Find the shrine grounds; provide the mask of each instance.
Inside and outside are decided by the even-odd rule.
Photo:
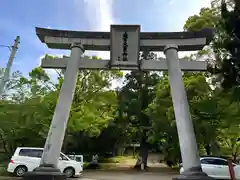
[[[118,180],[150,180],[148,179],[155,180],[160,180],[158,179],[165,180],[171,180],[172,178],[177,176],[177,173],[171,172],[159,172],[153,171],[155,172],[149,171],[151,172],[129,171],[122,171],[124,170],[119,171],[115,171],[99,170],[86,170],[81,177],[76,178],[72,178],[70,179],[81,180]],[[22,179],[20,178],[12,177],[0,176],[0,180],[13,180]]]
[[[149,163],[149,169],[145,171],[136,170],[131,167],[132,166],[126,165],[118,166],[115,168],[111,168],[108,166],[104,167],[106,168],[98,169],[90,169],[84,170],[82,176],[75,178],[71,178],[77,180],[79,179],[84,180],[150,180],[148,179],[155,180],[160,180],[158,179],[165,180],[170,180],[174,177],[175,177],[179,174],[177,170],[174,170],[168,167],[164,164],[156,163]],[[15,177],[11,176],[10,177],[8,173],[4,173],[0,175],[0,180],[13,180],[22,179]]]

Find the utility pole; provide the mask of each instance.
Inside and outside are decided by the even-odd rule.
[[[20,41],[20,37],[18,35],[15,40],[13,41],[15,41],[13,46],[11,48],[11,52],[6,68],[4,72],[3,78],[1,79],[0,80],[0,97],[4,91],[5,86],[7,81],[9,80],[10,76],[10,72],[13,62],[16,52],[18,48],[18,45]]]

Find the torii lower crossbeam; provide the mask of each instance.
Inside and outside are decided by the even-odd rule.
[[[129,62],[121,62],[117,65],[114,67],[122,70],[137,70],[140,68],[141,70],[152,71],[168,71],[167,62],[163,57],[161,60],[144,60],[141,62],[141,66],[136,65],[134,66],[128,66]],[[79,58],[79,69],[83,69],[96,70],[100,69],[103,70],[109,70],[110,68],[109,64],[111,60],[94,60],[86,57],[82,59],[81,58],[81,62]],[[65,69],[67,66],[67,62],[71,59],[68,57],[61,57],[63,58],[58,57],[54,57],[54,58],[47,56],[45,56],[41,61],[41,67],[43,68],[56,69]],[[180,59],[179,61],[180,67],[182,71],[206,71],[207,69],[207,62],[203,61],[188,61],[184,59]],[[112,67],[113,70],[115,68],[113,67]]]

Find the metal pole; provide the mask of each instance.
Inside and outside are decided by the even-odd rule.
[[[20,42],[20,38],[18,35],[15,40],[13,41],[15,41],[13,47],[12,47],[10,56],[8,61],[7,66],[4,72],[3,78],[1,79],[0,80],[0,96],[4,91],[4,89],[6,84],[9,79],[10,75],[10,71],[12,66],[15,55],[18,48],[19,40]]]
[[[51,125],[49,130],[47,139],[45,144],[43,156],[41,160],[40,166],[43,167],[50,167],[58,169],[57,168],[58,162],[63,141],[67,124],[69,117],[70,110],[74,94],[76,85],[77,77],[79,69],[79,62],[83,53],[84,53],[84,49],[82,45],[78,44],[73,44],[71,50],[71,56],[67,64],[66,73],[65,71],[64,77],[64,81],[63,83],[60,91],[58,100],[53,117]]]
[[[178,134],[180,147],[182,159],[183,166],[185,172],[192,171],[202,171],[200,161],[196,140],[192,122],[190,116],[189,107],[185,90],[184,85],[182,74],[179,63],[178,52],[178,47],[175,45],[170,45],[165,47],[164,54],[165,52],[168,69],[168,73],[173,104]]]

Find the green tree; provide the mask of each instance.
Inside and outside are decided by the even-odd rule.
[[[44,141],[45,137],[46,129],[49,125],[50,121],[48,110],[48,104],[44,103],[44,98],[47,98],[47,95],[53,90],[46,89],[49,83],[49,77],[39,68],[35,68],[29,74],[30,78],[28,79],[22,76],[15,79],[12,78],[9,84],[14,81],[14,86],[10,86],[12,87],[11,91],[6,92],[7,96],[8,95],[6,100],[1,101],[0,110],[1,108],[0,119],[1,117],[0,128],[1,142],[6,152],[11,153],[14,151],[17,146],[25,146],[29,145],[34,146],[42,145]],[[41,82],[35,83],[39,80],[40,81],[45,78],[46,79],[41,84],[41,88],[34,87]],[[30,90],[35,89],[34,92]],[[35,137],[34,139],[31,137]]]
[[[215,143],[218,135],[217,132],[219,118],[215,118],[219,116],[218,113],[218,109],[215,108],[216,103],[211,99],[212,91],[203,73],[185,73],[183,77],[191,112],[192,116],[192,120],[194,125],[197,139],[199,146],[204,148],[208,145]],[[159,146],[162,151],[165,155],[165,159],[166,163],[170,166],[175,164],[180,161],[180,154],[178,140],[178,136],[177,132],[175,119],[170,92],[170,88],[168,80],[167,74],[165,74],[158,86],[155,99],[153,101],[148,110],[150,116],[153,122],[153,132],[152,141],[155,141]]]
[[[147,165],[147,161],[149,146],[149,142],[148,140],[151,127],[151,120],[146,111],[147,108],[154,98],[155,94],[155,90],[156,86],[160,79],[159,74],[140,70],[141,71],[133,71],[125,76],[126,80],[125,79],[125,84],[122,88],[120,94],[121,98],[120,109],[122,114],[125,114],[129,122],[129,130],[128,130],[131,135],[133,143],[140,143],[140,151],[139,156],[142,160],[146,169]],[[150,60],[156,59],[156,55],[153,53],[148,53],[145,59]],[[137,161],[135,168],[140,167],[140,161]],[[140,58],[144,58],[145,54],[142,54]]]
[[[75,93],[73,101],[68,125],[63,146],[63,151],[73,151],[73,147],[77,148],[83,146],[82,141],[74,142],[74,137],[80,137],[84,139],[92,140],[97,138],[99,140],[100,136],[102,136],[102,132],[114,121],[115,117],[116,105],[117,101],[116,92],[113,90],[111,90],[112,81],[118,79],[122,77],[122,72],[117,70],[113,71],[94,70],[80,70],[77,81]],[[64,75],[62,74],[65,72],[59,72],[58,85],[59,90],[62,83]],[[97,60],[100,58],[93,56],[95,57],[88,57]],[[96,141],[94,141],[96,145],[95,147],[99,148]]]
[[[0,125],[0,142],[5,148],[6,152],[11,153],[18,146],[43,146],[55,108],[60,88],[64,78],[64,71],[57,71],[59,76],[57,82],[53,82],[45,71],[41,68],[37,67],[30,72],[28,78],[21,75],[11,79],[11,89],[6,92],[6,96],[0,103],[0,107],[1,111],[0,116],[1,120]],[[116,101],[116,92],[110,89],[112,80],[115,79],[121,78],[122,73],[118,71],[88,71],[84,70],[79,72],[77,83],[76,91],[73,102],[71,112],[63,149],[67,151],[67,147],[73,146],[75,143],[75,152],[81,143],[77,139],[77,134],[81,134],[88,139],[92,139],[101,135],[102,131],[108,127],[115,117]]]
[[[218,68],[219,68],[220,74],[222,74],[223,79],[222,86],[225,88],[229,88],[234,87],[239,85],[239,71],[240,65],[239,67],[240,51],[240,39],[239,41],[240,35],[240,17],[240,13],[239,2],[235,0],[233,10],[228,10],[227,5],[224,1],[222,4],[221,11],[221,19],[218,24],[219,27],[222,28],[223,32],[221,37],[222,39],[222,43],[216,43],[216,44],[215,48],[219,51],[223,52],[222,54],[224,55],[222,59],[221,63]]]

